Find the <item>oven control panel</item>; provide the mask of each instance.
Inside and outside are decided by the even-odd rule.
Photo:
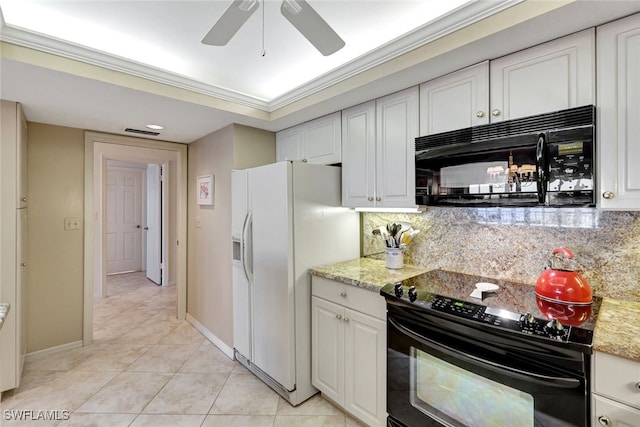
[[[496,308],[468,302],[444,296],[434,295],[431,304],[431,308],[435,310],[471,320],[511,330],[517,332],[553,339],[566,342],[568,339],[570,327],[563,325],[555,319],[551,321],[538,318],[529,313],[522,314]]]

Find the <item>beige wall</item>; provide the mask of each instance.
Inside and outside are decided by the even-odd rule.
[[[28,286],[28,308],[27,351],[32,352],[82,340],[83,318],[83,230],[64,231],[64,217],[84,218],[84,130],[29,122],[28,127],[28,192],[29,196],[28,227],[28,257],[29,263]]]
[[[273,162],[275,158],[275,133],[236,125],[231,125],[189,144],[188,167],[189,172],[188,185],[188,280],[187,313],[228,346],[233,347],[232,253],[231,238],[231,171]],[[215,175],[214,200],[213,206],[200,205],[196,203],[195,181],[199,175]]]

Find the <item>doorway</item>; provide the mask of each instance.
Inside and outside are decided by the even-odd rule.
[[[186,318],[186,216],[187,197],[186,193],[187,171],[187,152],[186,145],[159,141],[86,132],[85,137],[85,212],[85,232],[84,313],[83,344],[87,345],[93,341],[93,303],[94,295],[101,295],[103,289],[106,285],[106,227],[105,223],[107,162],[111,160],[125,162],[162,164],[167,166],[164,171],[167,198],[163,212],[167,229],[166,238],[167,243],[164,257],[162,280],[166,285],[176,285],[177,303],[177,319]]]
[[[169,284],[168,278],[162,274],[165,270],[163,256],[167,256],[167,234],[166,205],[168,186],[163,185],[164,170],[168,169],[167,164],[126,162],[107,159],[106,193],[106,274],[110,275],[144,271],[148,279],[160,286]],[[107,286],[100,292],[105,298]]]

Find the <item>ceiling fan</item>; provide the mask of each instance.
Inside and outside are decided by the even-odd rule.
[[[331,55],[342,48],[346,44],[317,12],[304,0],[283,0],[280,10],[282,15],[320,52],[325,56]],[[234,0],[202,40],[203,44],[219,46],[225,46],[240,28],[258,8],[259,4],[258,0]]]

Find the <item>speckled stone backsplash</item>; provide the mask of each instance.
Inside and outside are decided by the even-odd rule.
[[[594,208],[447,208],[433,207],[420,214],[394,214],[362,213],[363,236],[362,241],[363,255],[384,259],[384,241],[371,233],[373,229],[391,222],[403,220],[411,222],[414,228],[421,230],[405,253],[405,261],[432,269],[436,268],[521,282],[535,286],[535,281],[548,263],[554,247],[567,246],[575,255],[575,259],[582,268],[581,274],[589,283],[595,295],[623,300],[640,302],[640,212],[599,211]]]

